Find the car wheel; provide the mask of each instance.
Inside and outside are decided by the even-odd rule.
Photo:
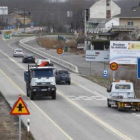
[[[28,98],[29,96],[29,91],[26,87],[26,94]]]
[[[52,99],[56,99],[56,91],[55,91],[53,92],[52,93]]]
[[[71,83],[70,81],[67,82],[69,86]]]
[[[34,96],[32,92],[30,92],[30,100],[34,100]]]
[[[33,59],[33,63],[35,63],[35,59]]]
[[[109,103],[109,98],[107,101],[107,105],[110,109],[111,105]]]

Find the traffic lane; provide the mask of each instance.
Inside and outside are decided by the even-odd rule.
[[[10,79],[4,72],[0,70],[0,78],[1,76],[0,85],[0,89],[6,99],[12,108],[14,104],[18,99],[19,95],[19,92],[22,96],[22,98],[27,106],[28,109],[30,113],[30,115],[25,115],[21,116],[22,120],[26,126],[27,122],[27,120],[30,119],[30,130],[33,135],[35,139],[40,140],[48,140],[52,139],[55,140],[59,139],[63,139],[66,140],[71,138],[67,136],[66,136],[53,124],[52,123],[49,119],[47,115],[44,115],[42,110],[40,110],[35,106],[33,102],[32,102],[25,96],[23,91],[18,88]],[[8,84],[8,89],[7,87]],[[10,111],[9,114],[10,116]]]
[[[105,131],[101,132],[102,128],[96,124],[96,122],[91,123],[90,118],[86,118],[88,117],[83,113],[81,111],[77,112],[77,111],[77,109],[73,107],[73,105],[64,102],[66,101],[61,97],[61,100],[59,100],[59,95],[58,98],[55,102],[55,105],[53,100],[51,100],[48,104],[48,99],[46,103],[46,97],[45,102],[40,101],[35,101],[36,104],[45,112],[50,115],[57,124],[61,123],[60,124],[60,125],[62,128],[65,127],[64,129],[70,133],[76,139],[82,139],[84,136],[84,139],[88,138],[89,139],[93,139],[93,138],[97,139],[99,138],[98,133],[99,130],[102,134],[102,136],[100,136],[100,140],[101,139],[105,138],[106,135],[106,138],[112,139],[115,136],[110,136],[112,135],[108,132],[106,133]],[[13,66],[13,68],[18,67],[14,64],[16,63],[9,63],[9,67],[11,67],[11,69],[9,69],[5,68],[3,71],[10,77],[11,77],[11,70]],[[13,72],[12,70],[12,74],[17,74],[17,72],[15,68]],[[18,81],[17,85],[20,86],[24,83],[23,82],[21,83]],[[2,68],[6,67],[3,64],[6,62],[4,62],[1,64]],[[80,126],[77,126],[77,123],[75,123],[79,121]],[[16,76],[14,79],[13,77],[13,81],[16,82]],[[62,118],[66,118],[66,121],[62,120]],[[88,128],[84,126],[88,124]],[[82,136],[78,134],[84,134]],[[81,119],[79,119],[79,114],[80,116]],[[79,130],[79,133],[77,131],[75,130]],[[96,130],[93,129],[96,127]],[[70,108],[70,110],[67,109]],[[7,62],[9,62],[8,60]],[[19,72],[18,74],[20,74]],[[87,136],[86,134],[87,132]],[[70,106],[72,107],[69,107]],[[56,119],[58,120],[55,120]],[[70,121],[67,121],[68,120]],[[76,129],[73,129],[74,128]]]
[[[19,42],[15,41],[11,41],[13,42],[9,43],[8,47],[12,49],[13,50],[17,48],[17,47],[23,49],[23,52],[26,53],[32,53],[32,52],[29,51],[25,49],[20,46],[19,47]],[[43,56],[42,57],[40,56],[33,53],[33,54],[34,54],[35,60],[40,59],[44,59]],[[53,63],[55,68],[58,69],[64,69],[66,68],[62,68],[62,67],[58,65]],[[16,59],[20,59],[19,60],[23,58],[16,57],[14,58],[13,58],[16,62]],[[48,59],[50,58],[46,58],[45,59],[47,59]],[[27,65],[28,63],[24,64]],[[44,48],[43,49],[44,51]],[[22,63],[22,60],[21,61]],[[29,63],[29,64],[30,64],[31,63]]]
[[[10,60],[14,60],[10,58],[8,59],[7,60],[7,55],[6,53],[6,57],[2,52],[0,56],[2,60],[3,59],[4,60],[0,62],[0,64],[2,71],[6,73],[6,76],[8,80],[13,81],[14,81],[15,84],[13,84],[14,86],[17,85],[18,85],[18,87],[16,86],[19,90],[20,92],[12,94],[13,95],[9,96],[8,95],[7,93],[4,95],[8,96],[10,100],[13,99],[14,99],[14,94],[18,94],[22,92],[23,91],[19,89],[21,89],[23,88],[23,89],[25,93],[25,84],[23,82],[23,70],[19,75],[19,73],[18,69],[22,69],[24,67],[20,65],[15,62],[14,62]],[[60,137],[60,139],[69,139],[68,137],[60,136],[63,135],[62,132],[61,132],[57,131],[60,129],[62,131],[60,127],[56,132],[54,131],[58,128],[55,128],[50,131],[50,130],[48,131],[49,135],[48,136],[46,135],[45,137],[44,135],[46,134],[47,128],[46,129],[44,125],[43,128],[41,124],[45,124],[49,124],[50,123],[45,123],[45,122],[44,119],[41,118],[42,115],[43,114],[45,116],[45,120],[47,118],[48,120],[47,114],[46,114],[40,109],[41,111],[40,110],[41,114],[42,112],[41,117],[39,113],[39,118],[36,117],[38,116],[34,115],[33,116],[33,117],[36,116],[35,121],[35,123],[33,120],[33,124],[34,124],[39,127],[35,127],[34,126],[33,132],[35,135],[36,136],[37,134],[38,138],[36,139],[40,140],[41,138],[41,140],[45,138],[49,140],[52,139],[56,139]],[[0,87],[4,87],[3,92],[6,88],[10,90],[9,91],[8,93],[12,93],[10,91],[11,90],[13,89],[11,87],[10,89],[6,86],[9,85],[6,81],[5,84],[2,80],[1,82],[5,85],[6,85],[5,87],[1,84],[2,86]],[[41,130],[44,129],[42,132],[44,133],[39,132],[35,132],[39,129]],[[42,123],[40,123],[40,125],[37,124],[39,123],[38,119],[40,119],[42,122]],[[34,107],[35,105],[38,111],[39,109],[39,107],[34,104]],[[57,135],[58,132],[61,133],[57,136],[56,134],[56,138],[55,136],[55,132]],[[53,126],[56,126],[55,121]],[[42,134],[44,136],[44,138],[43,136],[42,138]],[[5,48],[7,47],[8,48],[6,45]],[[8,51],[9,53],[11,52],[9,51]],[[34,120],[34,119],[35,118],[31,119]],[[48,127],[51,128],[51,126]],[[36,128],[37,128],[39,128],[37,130]],[[54,132],[54,134],[51,133]],[[14,77],[12,76],[15,75]],[[17,78],[20,77],[22,78]],[[31,102],[30,99],[29,101]],[[52,120],[51,123],[52,125]],[[10,80],[9,78],[10,76]],[[4,91],[3,93],[5,93]],[[34,103],[33,101],[32,103]],[[45,125],[47,126],[49,125]],[[20,66],[22,67],[19,67]],[[26,122],[25,123],[26,125]]]
[[[59,91],[63,92],[64,96],[73,102],[75,102],[81,106],[94,115],[99,116],[100,119],[112,126],[124,134],[128,136],[132,139],[137,140],[137,136],[138,138],[140,136],[139,132],[139,121],[140,117],[138,117],[138,115],[140,116],[140,112],[137,112],[134,116],[134,112],[132,111],[124,111],[120,112],[115,108],[108,108],[107,105],[107,100],[100,97],[94,96],[92,93],[85,90],[81,88],[75,89],[78,87],[74,84],[70,85],[59,85]],[[127,127],[130,126],[132,127]],[[138,129],[136,129],[137,127]],[[86,84],[85,85],[86,87]]]
[[[72,89],[72,91],[73,91],[73,90]]]

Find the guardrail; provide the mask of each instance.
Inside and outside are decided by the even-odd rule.
[[[34,40],[37,38],[35,37],[31,37],[24,39],[20,40],[19,45],[27,50],[28,50],[42,57],[42,55],[45,59],[47,57],[48,58],[53,62],[62,66],[76,73],[79,73],[78,68],[78,67],[70,63],[58,58],[51,55],[45,52],[43,52],[30,46],[26,44],[25,43],[29,41]]]

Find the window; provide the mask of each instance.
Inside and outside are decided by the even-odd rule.
[[[108,10],[106,12],[106,18],[111,18],[111,12],[112,11]]]
[[[53,69],[43,69],[39,70],[34,70],[33,73],[33,77],[35,78],[48,77],[53,77],[54,76],[53,73]]]
[[[128,21],[127,25],[128,23],[128,26],[133,26],[133,21]]]
[[[110,0],[107,0],[106,2],[106,6],[110,6]]]
[[[115,89],[130,89],[130,85],[124,85],[120,84],[122,85],[117,84],[116,86],[115,84]]]

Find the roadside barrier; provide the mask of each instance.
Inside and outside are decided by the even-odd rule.
[[[74,65],[59,58],[53,56],[47,53],[32,47],[26,44],[25,43],[29,41],[34,40],[37,38],[35,37],[28,37],[30,38],[26,38],[19,41],[19,45],[27,50],[28,50],[34,53],[35,54],[36,54],[42,57],[42,55],[45,59],[47,57],[48,58],[53,62],[66,68],[72,71],[72,72],[79,73],[78,68],[78,67]]]

